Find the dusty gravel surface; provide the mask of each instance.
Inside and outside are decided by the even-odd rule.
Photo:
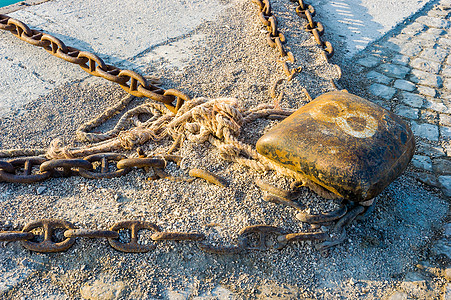
[[[106,240],[80,239],[66,253],[42,254],[26,250],[18,243],[6,243],[0,250],[0,297],[6,299],[186,299],[217,297],[223,299],[379,299],[390,296],[403,285],[421,261],[430,261],[443,269],[449,262],[431,257],[429,249],[433,241],[439,236],[448,213],[448,204],[440,193],[422,185],[410,177],[408,171],[378,196],[374,212],[365,219],[355,222],[348,230],[348,238],[325,256],[316,251],[312,242],[293,242],[281,250],[253,251],[237,255],[219,255],[204,253],[192,242],[160,242],[154,251],[142,254],[125,254],[112,249]],[[293,232],[309,230],[308,226],[295,219],[295,209],[263,201],[263,192],[253,183],[257,177],[283,188],[289,187],[290,180],[271,172],[262,174],[221,159],[212,145],[185,142],[179,153],[183,158],[181,165],[169,164],[166,171],[173,176],[186,176],[191,168],[203,168],[224,177],[230,184],[226,189],[201,181],[175,183],[165,179],[148,181],[144,170],[136,170],[121,178],[100,180],[93,180],[77,177],[51,179],[41,183],[27,185],[0,183],[0,230],[18,230],[30,221],[43,218],[57,218],[71,221],[80,228],[107,229],[120,220],[135,219],[153,222],[165,231],[199,232],[208,235],[208,242],[234,245],[241,227],[262,224],[278,226]],[[165,60],[153,61],[149,66],[148,72],[161,77],[165,88],[177,88],[193,96],[220,97],[236,97],[247,107],[272,101],[267,92],[276,79],[285,78],[275,50],[266,45],[264,30],[256,15],[256,7],[250,3],[240,1],[231,5],[217,21],[203,24],[192,33],[204,35],[204,42],[192,45],[195,54],[183,69],[175,68]],[[126,94],[118,87],[95,77],[56,89],[51,93],[0,119],[0,148],[32,147],[45,148],[54,138],[62,138],[66,144],[75,143],[74,132],[79,125],[95,116]],[[286,93],[280,105],[296,109],[309,101],[301,88],[306,88],[313,97],[334,89],[329,80],[339,77],[338,67],[325,61],[310,35],[303,30],[303,22],[294,13],[292,4],[287,1],[273,1],[282,32],[287,36],[287,44],[304,70],[293,80],[278,87]],[[296,201],[311,212],[336,210],[339,201],[325,200],[305,189]],[[239,139],[253,145],[263,133],[278,122],[262,119],[245,128]],[[408,294],[421,300],[438,298],[446,279],[431,277],[424,289]],[[143,147],[147,154],[164,152],[171,144],[170,140],[148,143]],[[141,240],[150,244],[149,232],[143,232]],[[115,118],[99,129],[104,130],[114,124]],[[130,106],[134,106],[146,100],[138,99]]]

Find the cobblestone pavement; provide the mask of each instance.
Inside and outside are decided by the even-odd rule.
[[[451,0],[440,0],[431,2],[424,9],[352,58],[351,63],[342,63],[345,85],[352,92],[367,98],[394,112],[409,122],[416,137],[416,152],[412,161],[412,168],[409,173],[423,183],[439,189],[447,199],[451,196]],[[430,246],[426,260],[417,265],[415,271],[407,274],[399,287],[387,299],[391,300],[408,299],[451,299],[451,223],[447,223]],[[443,278],[448,281],[443,290],[433,288],[433,281],[438,278]]]
[[[360,81],[358,94],[367,94],[368,98],[374,100],[409,121],[416,137],[417,147],[412,163],[416,169],[415,176],[423,183],[440,188],[447,197],[451,196],[451,53],[451,0],[441,0],[427,7],[415,17],[405,22],[390,34],[372,44],[363,52],[354,58],[351,74],[360,74]]]

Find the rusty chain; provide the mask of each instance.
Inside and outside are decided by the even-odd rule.
[[[327,59],[331,58],[334,53],[334,49],[332,45],[329,41],[324,41],[320,38],[324,33],[324,27],[321,22],[316,22],[312,19],[315,15],[315,10],[313,6],[305,3],[303,0],[298,0],[299,5],[296,9],[296,13],[302,18],[306,19],[307,23],[305,26],[305,30],[310,32],[313,35],[317,45],[321,47],[326,58]],[[289,1],[296,2],[295,0],[291,0]]]
[[[271,4],[269,0],[252,0],[252,2],[258,5],[259,11],[258,15],[260,20],[267,29],[266,40],[269,46],[277,49],[282,63],[282,67],[289,82],[295,75],[295,74],[301,71],[300,67],[289,67],[288,62],[295,64],[295,57],[291,51],[287,51],[284,45],[286,41],[285,36],[278,30],[276,17],[272,12]],[[289,0],[292,2],[298,3],[296,10],[297,15],[302,18],[307,20],[307,24],[305,24],[305,30],[312,34],[318,46],[320,46],[323,51],[324,56],[326,60],[332,57],[334,53],[334,49],[332,45],[329,41],[323,41],[321,37],[324,33],[324,27],[321,22],[316,22],[312,19],[315,16],[316,12],[313,6],[305,3],[303,0]]]
[[[101,58],[94,54],[89,52],[83,51],[73,47],[66,46],[63,41],[49,34],[46,34],[40,31],[32,29],[22,22],[5,15],[0,14],[0,29],[8,31],[20,39],[35,46],[41,47],[49,53],[68,62],[79,65],[83,70],[92,75],[106,79],[119,84],[128,93],[138,97],[146,97],[164,103],[167,108],[176,113],[183,103],[190,100],[189,96],[177,90],[171,89],[165,90],[148,82],[142,75],[130,70],[122,70],[114,66],[106,64]]]
[[[50,160],[41,156],[17,158],[6,161],[0,161],[0,181],[15,183],[34,183],[57,177],[67,177],[77,175],[91,179],[112,178],[122,176],[128,173],[134,168],[152,169],[156,173],[166,167],[167,161],[181,161],[173,155],[163,156],[147,157],[144,155],[141,157],[128,158],[124,155],[116,153],[101,153],[88,156],[81,159],[54,159]]]
[[[165,232],[151,222],[135,220],[121,221],[115,224],[108,230],[79,229],[68,221],[56,219],[43,219],[26,224],[21,231],[0,231],[0,242],[20,241],[26,249],[38,252],[61,252],[70,248],[77,238],[107,238],[111,247],[121,252],[143,253],[155,249],[160,241],[185,241],[196,242],[201,250],[215,254],[235,254],[255,250],[282,249],[290,242],[311,240],[324,242],[318,245],[318,249],[326,249],[338,243],[343,236],[344,226],[352,221],[356,215],[362,213],[362,207],[352,210],[349,216],[338,221],[335,230],[341,232],[340,238],[331,240],[330,234],[319,231],[305,232],[289,232],[283,228],[267,225],[256,225],[244,227],[238,234],[237,243],[233,245],[210,242],[205,234],[194,232]],[[156,178],[171,178],[164,171],[168,160],[180,164],[181,157],[170,155],[162,157],[147,157],[138,149],[139,158],[130,158],[118,153],[104,153],[91,155],[80,159],[58,159],[48,160],[42,156],[22,157],[0,162],[0,182],[27,183],[35,183],[54,177],[80,176],[91,179],[122,177],[134,168],[142,168],[148,171],[153,169]],[[161,102],[175,114],[185,102],[190,101],[190,97],[175,89],[164,90],[134,71],[121,69],[107,64],[97,55],[65,45],[63,41],[51,35],[30,28],[22,22],[0,13],[0,29],[7,30],[20,39],[35,46],[41,47],[49,53],[70,63],[77,64],[87,73],[117,83],[129,94],[139,97],[145,97]],[[267,29],[266,40],[269,46],[276,49],[288,81],[301,71],[301,67],[295,67],[295,56],[285,48],[286,38],[279,30],[276,17],[272,12],[270,0],[252,0],[259,8],[258,17]],[[289,0],[298,3],[296,10],[297,15],[306,20],[305,30],[311,33],[327,60],[333,56],[334,48],[330,42],[321,40],[325,27],[319,22],[314,22],[315,8],[301,0]],[[199,177],[222,186],[227,186],[224,182],[201,170],[196,170],[190,176]],[[273,195],[268,195],[267,200],[275,203],[284,204],[300,210],[299,205],[290,200]],[[143,230],[152,230],[151,244],[140,243],[138,233]],[[335,216],[317,216],[322,222],[336,220]],[[342,216],[347,211],[345,207],[334,213]],[[57,230],[63,231],[63,238],[54,236]],[[296,216],[302,222],[302,216]],[[40,233],[36,229],[43,229]]]
[[[216,254],[238,254],[245,251],[254,250],[283,249],[288,242],[301,241],[324,241],[316,247],[323,251],[339,243],[341,239],[332,239],[328,233],[316,231],[322,224],[336,221],[335,232],[345,232],[344,227],[351,222],[355,217],[363,212],[363,206],[354,207],[349,213],[346,205],[330,213],[314,215],[308,215],[302,212],[302,207],[291,199],[297,195],[296,190],[286,191],[256,180],[256,184],[263,190],[269,193],[263,199],[270,202],[286,205],[300,211],[295,217],[300,221],[311,225],[312,232],[289,232],[283,228],[267,225],[256,225],[244,227],[238,234],[238,242],[234,245],[215,244],[207,241],[207,237],[202,233],[163,232],[154,224],[149,222],[133,220],[119,222],[113,225],[110,230],[77,229],[72,223],[64,220],[48,219],[39,220],[29,223],[20,231],[0,231],[0,242],[21,241],[23,246],[31,251],[44,252],[58,252],[68,250],[74,243],[76,238],[107,238],[111,246],[118,251],[138,253],[147,252],[155,249],[156,244],[146,245],[138,243],[138,232],[145,229],[153,231],[151,238],[154,242],[171,240],[178,241],[192,241],[197,242],[200,249],[206,252]],[[0,181],[19,183],[30,183],[42,181],[52,177],[62,177],[78,175],[89,179],[110,178],[121,176],[127,173],[134,168],[142,168],[148,171],[152,169],[156,178],[172,178],[163,171],[169,161],[180,163],[180,157],[173,155],[169,155],[161,157],[147,157],[142,150],[138,148],[138,157],[128,158],[122,154],[112,153],[101,153],[88,156],[83,159],[60,159],[48,160],[43,157],[25,157],[0,162]],[[211,179],[212,174],[195,168],[193,172],[189,172],[191,176],[202,178],[209,182],[223,187],[227,186],[227,182],[223,179],[216,175]],[[130,230],[129,242],[121,241],[120,232],[124,230]],[[64,239],[56,242],[53,235],[55,230],[63,230]],[[42,228],[44,233],[38,234],[32,233],[38,228]],[[270,236],[274,237],[270,243]],[[111,167],[113,161],[116,165]]]
[[[196,242],[201,250],[214,254],[238,254],[243,252],[256,250],[261,251],[266,251],[271,249],[280,250],[286,246],[288,242],[309,240],[322,241],[329,239],[329,234],[322,232],[292,233],[282,228],[268,225],[257,225],[247,226],[240,230],[237,237],[238,242],[234,245],[227,245],[208,241],[208,237],[202,233],[194,232],[169,232],[161,231],[160,227],[151,222],[138,220],[129,220],[117,222],[108,230],[78,228],[73,224],[65,220],[57,219],[42,219],[26,224],[21,231],[0,231],[0,242],[11,242],[20,241],[26,249],[36,252],[48,253],[65,251],[74,245],[77,238],[87,238],[94,239],[103,238],[107,239],[111,247],[119,251],[129,253],[144,253],[156,249],[158,242],[171,241],[180,241]],[[140,241],[139,234],[141,230],[149,230],[153,232],[149,241]]]

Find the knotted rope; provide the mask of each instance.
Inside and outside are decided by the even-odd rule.
[[[105,133],[95,133],[89,132],[123,110],[135,97],[129,95],[120,100],[117,104],[107,109],[100,115],[92,120],[85,123],[77,129],[76,136],[81,141],[93,143],[80,147],[63,146],[60,139],[53,140],[44,155],[49,159],[72,158],[83,157],[97,153],[110,152],[123,149],[128,150],[152,140],[157,141],[169,137],[175,141],[168,151],[169,154],[182,145],[184,140],[199,143],[208,142],[217,148],[221,156],[226,160],[232,161],[260,172],[273,170],[282,175],[290,177],[309,187],[325,198],[330,198],[334,195],[311,182],[299,173],[283,167],[261,155],[251,146],[239,140],[242,127],[256,119],[270,117],[282,119],[292,114],[295,110],[280,108],[278,103],[272,104],[262,104],[250,109],[243,109],[236,98],[223,98],[211,99],[203,97],[193,99],[184,103],[182,107],[174,114],[162,104],[154,102],[147,102],[128,111],[123,115],[112,129]],[[21,153],[42,153],[42,149],[38,151],[17,149],[0,152],[0,156],[9,156]],[[143,114],[151,116],[146,122],[139,121],[139,116]]]
[[[237,99],[227,98],[210,99],[202,97],[187,102],[174,114],[162,104],[153,102],[148,102],[126,112],[119,120],[113,129],[102,134],[88,132],[118,113],[132,100],[134,96],[127,96],[114,106],[108,109],[98,117],[80,126],[76,132],[77,138],[82,141],[94,143],[81,147],[61,146],[61,140],[54,140],[46,153],[48,159],[84,157],[91,154],[118,150],[123,149],[129,150],[136,146],[141,145],[151,140],[157,141],[170,136],[175,141],[169,152],[181,145],[185,139],[197,143],[203,143],[208,142],[216,147],[224,159],[233,161],[259,171],[275,170],[281,168],[262,156],[249,145],[238,140],[242,126],[259,118],[270,116],[284,118],[294,112],[290,109],[277,108],[269,104],[263,104],[251,109],[245,110],[241,108]],[[146,121],[142,123],[138,117],[143,114],[152,116]],[[287,171],[278,171],[286,175]],[[129,129],[124,129],[129,126],[133,127]]]

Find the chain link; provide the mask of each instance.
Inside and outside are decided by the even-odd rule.
[[[127,167],[119,168],[117,164],[119,161],[127,159],[127,156],[117,153],[103,153],[99,154],[94,154],[86,157],[83,159],[91,163],[100,162],[100,170],[96,170],[98,169],[92,165],[93,167],[91,170],[87,169],[79,169],[78,171],[81,176],[87,178],[92,179],[109,178],[113,178],[122,176],[131,171],[131,167]],[[116,169],[115,171],[110,171],[110,166],[109,162],[116,162]]]
[[[74,225],[68,221],[56,219],[44,219],[36,221],[27,224],[21,231],[27,233],[32,233],[32,231],[39,228],[43,229],[43,241],[33,241],[34,238],[29,240],[24,240],[21,242],[24,247],[29,250],[37,252],[59,252],[64,251],[70,248],[75,242],[75,238],[66,238],[58,243],[54,241],[55,237],[53,235],[57,229],[75,229]]]
[[[51,160],[43,162],[40,166],[40,172],[43,173],[50,172],[53,177],[67,177],[78,174],[78,170],[82,169],[91,170],[93,169],[93,165],[89,161],[81,159],[54,159],[56,160]]]
[[[13,231],[0,231],[0,242],[5,242],[18,241],[29,240],[33,238],[34,236],[33,234],[29,232]]]
[[[80,229],[72,229],[64,231],[64,236],[67,238],[74,238],[78,237],[89,238],[109,238],[116,239],[119,237],[119,233],[115,231],[105,230],[100,230]]]
[[[126,242],[123,242],[118,239],[108,238],[109,243],[113,248],[122,252],[133,253],[142,253],[150,251],[155,249],[157,245],[155,244],[148,245],[138,243],[138,232],[144,229],[151,230],[157,232],[161,232],[158,226],[150,222],[134,220],[130,220],[128,221],[121,221],[112,226],[111,231],[130,230],[130,241]]]
[[[33,183],[42,181],[47,179],[51,177],[52,173],[49,171],[37,172],[33,172],[33,166],[39,166],[48,160],[43,157],[26,157],[24,158],[18,158],[10,160],[6,162],[2,162],[2,165],[0,165],[0,181],[3,181],[17,183]],[[13,166],[13,169],[12,169],[8,166]]]

